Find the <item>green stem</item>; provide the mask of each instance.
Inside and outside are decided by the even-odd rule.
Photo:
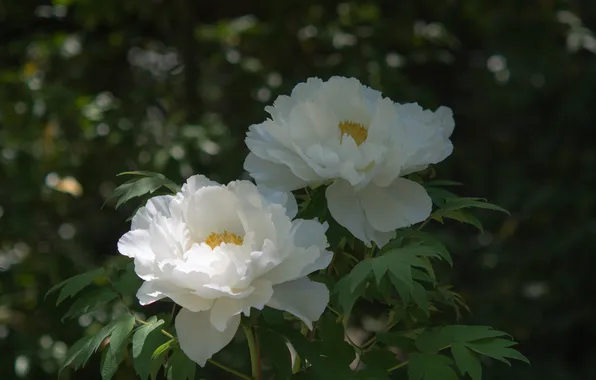
[[[175,340],[176,338],[171,334],[165,330],[163,329],[161,329],[161,333],[170,338]],[[140,319],[136,318],[135,317],[135,321],[140,324],[147,325],[147,326],[152,324]]]
[[[259,350],[258,343],[255,337],[252,327],[246,323],[242,323],[243,328],[246,336],[249,350],[251,359],[252,377],[257,380],[261,380],[260,359],[260,355]]]
[[[391,372],[405,366],[410,362],[407,361],[405,361],[392,367],[387,370],[389,372]]]
[[[253,378],[238,371],[228,367],[212,359],[208,359],[207,361],[213,365],[216,366],[225,371],[235,375],[245,380],[254,380]]]
[[[432,220],[430,217],[426,219],[417,229],[417,231],[421,231],[424,226]]]

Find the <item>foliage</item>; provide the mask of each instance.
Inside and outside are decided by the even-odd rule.
[[[430,311],[435,304],[455,304],[464,309],[452,292],[456,288],[475,312],[465,322],[489,324],[514,334],[534,366],[492,367],[482,375],[490,379],[587,379],[595,372],[593,340],[596,336],[590,303],[594,257],[594,170],[596,163],[591,135],[595,119],[590,107],[596,74],[590,43],[596,10],[592,1],[524,2],[367,2],[363,3],[283,2],[206,4],[198,2],[94,2],[75,0],[39,3],[27,0],[1,2],[0,11],[0,197],[0,363],[6,378],[54,378],[66,351],[85,333],[91,336],[123,311],[117,297],[62,325],[53,303],[42,301],[47,289],[76,274],[104,265],[123,265],[113,244],[123,231],[134,206],[125,205],[115,211],[112,201],[102,208],[115,188],[114,173],[141,170],[163,173],[176,182],[196,171],[225,182],[239,176],[245,153],[241,147],[246,125],[263,119],[262,105],[308,76],[353,75],[397,100],[418,101],[428,107],[445,104],[456,110],[455,155],[440,167],[441,176],[465,183],[465,194],[480,194],[512,211],[504,220],[484,211],[474,214],[487,228],[476,236],[465,226],[447,221],[435,239],[450,250],[456,264],[448,276],[441,262],[433,260],[437,277],[449,277],[455,288],[440,285],[428,293]],[[122,295],[130,307],[137,287],[134,275],[120,285],[130,290]],[[75,378],[99,379],[98,366],[92,363],[77,373]],[[233,367],[247,370],[242,355],[219,358]],[[100,280],[76,295],[81,296],[105,286]],[[220,369],[207,367],[202,377],[220,376]],[[425,183],[445,196],[444,184]],[[437,223],[431,221],[424,231],[436,232]],[[359,327],[363,319],[357,314],[351,321]],[[121,377],[134,376],[123,367]],[[169,313],[168,307],[151,311]]]

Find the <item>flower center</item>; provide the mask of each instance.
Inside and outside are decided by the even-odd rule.
[[[238,245],[242,245],[243,241],[243,238],[235,234],[225,231],[222,233],[217,233],[213,232],[203,241],[213,249],[218,246],[222,243],[230,243]]]
[[[352,137],[358,146],[362,144],[366,140],[368,135],[368,131],[363,124],[350,121],[342,121],[337,125],[341,132],[340,143],[343,138],[344,134],[346,134]]]

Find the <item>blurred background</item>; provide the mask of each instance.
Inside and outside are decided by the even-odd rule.
[[[483,197],[512,211],[510,217],[489,213],[479,213],[487,229],[482,233],[454,222],[440,229],[456,263],[451,279],[472,308],[464,323],[487,324],[511,333],[534,365],[496,365],[486,370],[486,379],[591,379],[596,373],[596,280],[596,140],[593,132],[596,116],[596,5],[593,0],[468,0],[354,1],[342,2],[298,0],[273,1],[117,0],[0,0],[0,372],[3,380],[56,378],[57,367],[69,345],[96,322],[106,322],[105,313],[61,324],[63,311],[42,299],[47,289],[61,280],[101,264],[117,254],[116,241],[126,230],[134,204],[115,211],[113,201],[106,202],[115,186],[124,181],[115,174],[129,170],[158,170],[178,182],[196,172],[224,182],[240,177],[246,150],[243,139],[248,126],[266,118],[264,107],[308,77],[354,76],[398,102],[418,102],[428,109],[443,105],[453,108],[456,122],[453,156],[437,167],[438,177],[463,182],[458,194]],[[98,362],[69,378],[99,379]]]

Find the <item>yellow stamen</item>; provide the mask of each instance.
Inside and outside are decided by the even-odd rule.
[[[352,137],[358,146],[362,144],[366,140],[368,135],[368,131],[363,124],[350,121],[341,121],[338,126],[341,132],[340,142],[343,138],[344,134],[346,134]]]
[[[218,246],[222,243],[230,243],[238,245],[242,245],[243,241],[243,238],[235,234],[225,231],[222,233],[217,233],[213,232],[203,241],[213,249]]]

